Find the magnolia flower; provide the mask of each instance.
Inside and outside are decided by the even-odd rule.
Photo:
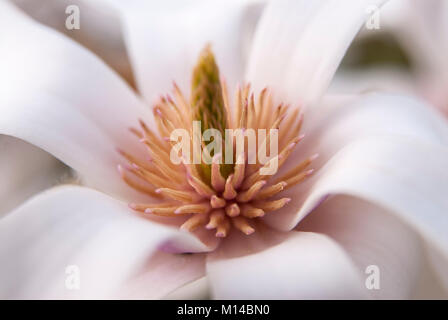
[[[59,186],[34,197],[0,220],[0,297],[5,298],[156,298],[204,295],[204,290],[214,298],[383,298],[444,297],[448,286],[447,188],[448,128],[445,122],[420,101],[401,96],[376,93],[357,96],[323,95],[346,50],[365,19],[365,1],[326,1],[272,1],[266,5],[251,37],[252,3],[231,1],[211,3],[206,0],[186,9],[173,7],[167,11],[137,7],[123,11],[124,35],[138,89],[138,93],[94,54],[50,28],[40,25],[6,2],[1,2],[0,62],[1,66],[0,133],[23,139],[47,151],[78,172],[82,180],[82,186]],[[215,121],[215,111],[229,113],[227,126],[280,127],[279,171],[270,179],[257,177],[258,166],[236,165],[228,176],[214,161],[210,167],[210,181],[181,164],[175,166],[165,158],[166,136],[174,124],[186,124],[196,115]],[[380,271],[380,286],[370,287],[366,273],[373,268]],[[194,96],[204,97],[199,88],[212,93],[211,106]],[[216,56],[206,49],[199,64],[195,67],[200,51],[209,44]],[[236,104],[226,98],[235,91],[238,98]],[[199,74],[207,80],[189,82]],[[272,93],[271,102],[262,94]],[[246,90],[237,90],[238,81]],[[227,79],[222,83],[216,73]]]

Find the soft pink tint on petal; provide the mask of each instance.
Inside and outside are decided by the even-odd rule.
[[[201,300],[210,299],[210,292],[208,278],[205,276],[201,278],[191,282],[177,289],[164,297],[164,299],[171,300]]]
[[[317,152],[321,153],[320,161],[324,162],[346,145],[363,137],[392,135],[407,136],[417,140],[428,141],[448,146],[448,129],[447,122],[426,103],[419,99],[401,95],[381,93],[372,93],[356,96],[326,96],[317,107],[311,109],[305,116],[303,132],[306,136],[296,154],[298,156],[306,156],[305,152]]]
[[[304,126],[305,138],[282,170],[287,170],[306,157],[318,152],[319,158],[313,162],[313,166],[317,171],[315,177],[307,182],[287,191],[292,197],[292,201],[272,218],[267,216],[268,221],[280,226],[284,217],[296,217],[306,199],[318,188],[315,184],[345,166],[345,177],[339,177],[353,184],[353,188],[357,189],[356,183],[363,183],[352,178],[355,169],[366,170],[370,169],[367,165],[367,160],[399,168],[403,167],[402,162],[409,167],[409,173],[415,179],[414,183],[419,184],[423,176],[413,173],[428,169],[425,160],[430,157],[424,154],[418,155],[421,160],[417,163],[413,163],[413,157],[400,155],[397,148],[398,158],[394,160],[395,153],[389,152],[390,146],[384,145],[385,149],[372,150],[366,155],[350,153],[354,158],[345,164],[341,161],[348,158],[341,156],[354,149],[347,148],[353,144],[361,148],[363,143],[367,145],[374,143],[374,139],[387,140],[391,136],[391,140],[408,137],[406,144],[399,147],[410,152],[420,153],[419,149],[412,148],[415,140],[416,147],[423,141],[436,142],[440,145],[448,145],[448,128],[444,120],[426,105],[410,98],[392,95],[370,94],[356,99],[350,96],[332,97],[327,97],[319,107],[312,108],[306,118]],[[338,169],[334,169],[326,163],[338,161]],[[393,175],[388,176],[378,169],[377,174],[393,179]],[[433,153],[437,153],[444,147],[435,147]],[[336,154],[340,160],[332,160]],[[432,157],[427,161],[437,161]],[[290,228],[289,224],[283,228]],[[432,183],[426,179],[426,183]],[[399,145],[399,141],[394,142]]]
[[[271,226],[284,230],[288,230],[294,227],[329,195],[346,194],[364,199],[379,207],[387,209],[413,228],[436,250],[448,261],[448,235],[446,231],[448,227],[448,202],[445,191],[448,187],[448,174],[445,168],[448,161],[448,149],[439,145],[421,141],[408,137],[388,135],[390,136],[375,136],[356,140],[342,149],[323,167],[319,171],[314,178],[293,191],[290,210],[286,209],[267,216],[266,220]],[[442,269],[446,270],[448,266],[444,265]]]
[[[230,92],[233,92],[236,83],[242,81],[247,52],[251,43],[251,36],[260,11],[260,6],[246,1],[199,1],[176,5],[176,2],[169,1],[161,3],[135,3],[124,10],[125,37],[132,64],[134,69],[139,90],[148,102],[153,102],[159,95],[168,93],[172,91],[172,81],[176,81],[184,93],[188,94],[190,89],[191,73],[199,53],[207,43],[211,45],[221,72],[221,76],[225,77],[228,83]]]
[[[321,105],[311,109],[306,118],[304,125],[305,138],[282,170],[287,170],[306,157],[313,154],[318,153],[319,157],[313,164],[314,169],[319,169],[315,178],[288,191],[291,195],[295,195],[292,202],[282,210],[286,215],[295,216],[304,201],[312,191],[315,182],[326,176],[326,172],[330,170],[326,165],[336,154],[345,152],[344,148],[354,143],[361,144],[363,139],[367,139],[366,143],[377,137],[384,140],[388,137],[408,137],[411,141],[427,141],[431,143],[437,142],[441,145],[448,145],[448,128],[444,120],[426,105],[416,100],[396,95],[373,94],[362,96],[329,96],[323,100]],[[378,149],[372,156],[372,160],[391,164],[389,160],[393,158],[387,149],[383,152]],[[364,158],[350,160],[351,162],[359,161],[358,168],[366,167]],[[405,163],[410,164],[411,162],[406,158]],[[422,162],[426,156],[421,154]],[[282,217],[283,213],[275,216]],[[427,166],[424,162],[420,165]],[[438,152],[439,148],[433,151]],[[412,149],[411,144],[408,148]]]
[[[398,35],[398,39],[409,53],[415,64],[416,70],[426,75],[434,75],[443,78],[448,76],[448,63],[446,57],[448,50],[448,4],[446,1],[432,0],[414,0],[406,1],[403,12],[406,19],[401,21],[402,23],[396,25],[396,29],[391,31]],[[412,21],[412,28],[409,27],[409,21]]]
[[[99,59],[75,42],[52,30],[34,22],[3,0],[0,4],[0,99],[0,133],[14,136],[36,145],[47,151],[80,173],[86,183],[109,193],[123,197],[135,197],[135,193],[122,182],[116,171],[116,166],[122,159],[114,148],[123,146],[138,153],[141,149],[127,128],[136,125],[138,118],[143,118],[151,124],[152,120],[151,112],[136,96],[123,80]]]
[[[414,289],[422,269],[425,257],[420,238],[410,227],[406,225],[394,214],[360,199],[348,196],[337,195],[324,203],[309,215],[297,226],[297,230],[315,232],[326,234],[342,246],[353,260],[361,272],[365,274],[365,280],[370,275],[365,273],[369,266],[377,266],[379,270],[379,289],[369,290],[373,297],[381,299],[409,299],[414,293]]]
[[[153,254],[148,260],[140,269],[140,270],[127,279],[123,286],[116,293],[112,298],[129,299],[156,299],[161,297],[168,298],[179,289],[180,292],[193,283],[205,276],[205,254],[172,254],[159,251]],[[196,288],[188,292],[184,299],[192,299],[195,295],[200,294],[202,288]]]
[[[208,256],[207,265],[207,272],[211,287],[213,297],[219,299],[333,299],[364,298],[368,297],[361,275],[351,260],[341,247],[328,237],[317,233],[299,232],[294,232],[283,236],[284,240],[276,243],[261,238],[257,240],[258,232],[251,236],[251,240],[246,242],[241,238],[239,243],[234,240],[231,248],[226,244]],[[232,248],[237,249],[238,253],[234,253]]]
[[[288,103],[309,105],[319,99],[328,86],[338,66],[351,42],[368,16],[368,7],[374,5],[380,6],[385,1],[379,0],[348,0],[344,1],[328,0],[309,1],[305,0],[281,0],[270,2],[263,13],[256,31],[247,72],[246,79],[254,84],[256,89],[260,89],[267,85],[271,87],[278,98]]]
[[[154,267],[158,277],[162,275],[160,268],[164,268],[164,256],[172,262],[180,262],[176,257],[160,254],[154,256],[156,260],[150,261],[158,249],[169,248],[178,252],[202,252],[214,249],[214,244],[208,246],[192,235],[174,228],[155,223],[136,214],[124,204],[96,191],[80,187],[60,187],[39,195],[0,221],[0,280],[2,284],[0,291],[0,298],[36,298],[40,299],[53,298],[105,298],[119,295],[125,283],[142,273],[148,281],[145,291],[131,292],[133,297],[160,297],[182,285],[199,278],[202,274],[200,261],[191,261],[197,267],[173,268],[179,273],[186,272],[167,282],[167,287],[161,290],[160,283],[152,285],[150,280],[155,278],[145,268]],[[66,286],[68,266],[77,266],[80,272],[80,290],[69,290]]]

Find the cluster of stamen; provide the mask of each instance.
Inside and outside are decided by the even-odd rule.
[[[169,137],[174,129],[181,128],[191,131],[193,116],[192,107],[176,84],[174,84],[174,96],[166,95],[152,108],[158,131],[158,135],[140,119],[140,127],[130,129],[146,147],[151,160],[142,160],[123,150],[118,150],[127,161],[127,165],[119,166],[121,177],[131,187],[158,200],[156,203],[145,204],[131,203],[130,208],[143,213],[167,217],[186,217],[180,228],[192,231],[201,226],[214,231],[217,237],[226,237],[233,227],[247,235],[252,234],[255,230],[254,220],[259,220],[268,213],[280,209],[292,199],[280,196],[283,191],[305,180],[314,171],[308,168],[317,155],[309,157],[279,177],[275,175],[262,175],[259,170],[269,167],[269,161],[276,160],[279,169],[283,166],[294,149],[303,138],[300,133],[303,117],[298,108],[293,109],[283,104],[274,107],[269,89],[263,89],[256,99],[249,85],[237,90],[233,110],[230,105],[226,84],[222,80],[222,94],[228,127],[234,129],[274,129],[278,129],[278,141],[279,153],[263,165],[257,158],[256,163],[248,163],[248,149],[235,155],[235,161],[228,175],[224,175],[222,154],[213,155],[208,179],[201,173],[201,165],[193,164],[189,161],[184,161],[180,164],[174,164],[170,159],[170,152],[173,145]],[[269,140],[270,134],[265,138]]]

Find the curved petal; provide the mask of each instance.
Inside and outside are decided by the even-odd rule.
[[[335,75],[326,94],[360,94],[368,92],[381,92],[407,94],[416,94],[418,91],[416,85],[409,72],[401,70],[397,68],[387,67],[377,67],[374,69],[370,69],[366,70],[362,69],[349,69],[343,70],[339,69]]]
[[[395,135],[406,136],[421,140],[438,143],[442,145],[448,146],[448,122],[436,112],[427,104],[416,98],[395,94],[375,93],[356,96],[326,96],[319,105],[309,111],[305,117],[303,132],[307,135],[303,141],[300,152],[318,152],[327,159],[347,144],[362,137],[377,135]]]
[[[31,196],[62,181],[64,177],[69,177],[69,169],[53,157],[40,149],[15,138],[0,135],[0,175],[1,179],[0,186],[0,217],[7,213]]]
[[[122,28],[117,10],[105,0],[60,0],[56,1],[50,0],[11,0],[29,15],[38,21],[58,31],[71,38],[95,53],[132,85],[135,85],[129,60],[127,54],[123,39]],[[80,16],[80,28],[71,30],[66,27],[66,19],[70,16],[66,13],[66,8],[74,5],[79,8]]]
[[[448,202],[445,192],[448,187],[448,174],[445,168],[448,160],[448,149],[439,145],[421,141],[408,137],[388,135],[382,136],[367,137],[356,140],[339,151],[317,174],[313,179],[295,189],[292,194],[293,198],[290,209],[276,212],[275,216],[268,216],[266,221],[276,228],[289,230],[299,223],[302,219],[330,195],[345,194],[361,198],[369,201],[392,212],[420,233],[429,244],[439,251],[446,262],[448,255],[448,235],[445,231],[448,227]]]
[[[311,109],[306,118],[304,128],[306,136],[301,144],[278,174],[279,176],[305,158],[315,153],[321,155],[313,164],[314,169],[319,169],[325,166],[332,157],[351,143],[365,139],[369,141],[377,137],[381,139],[389,137],[408,137],[412,140],[419,141],[435,142],[444,146],[448,146],[448,127],[445,120],[441,118],[428,106],[413,99],[396,95],[374,94],[359,97],[343,96],[325,97],[321,105]],[[290,204],[281,210],[288,216],[295,216],[310,193],[317,178],[306,183],[292,188],[288,191],[290,195],[294,195],[293,200]],[[375,160],[387,163],[390,157],[379,150],[373,155]],[[360,158],[359,168],[364,166],[364,158]]]
[[[80,187],[61,187],[39,195],[0,221],[0,255],[2,263],[0,267],[0,298],[101,298],[119,296],[123,293],[122,288],[129,288],[124,284],[141,274],[146,274],[142,281],[147,280],[144,292],[138,294],[142,297],[159,297],[184,284],[200,277],[204,273],[199,260],[186,260],[181,257],[170,257],[166,254],[154,254],[160,249],[183,252],[200,252],[212,249],[191,234],[153,222],[135,214],[124,204],[96,191]],[[161,291],[160,283],[150,284],[155,277],[164,278],[172,277]],[[70,285],[75,279],[69,277],[79,275],[80,290],[74,290]],[[70,266],[74,266],[77,270],[76,275]],[[173,278],[173,271],[180,274]],[[165,268],[169,261],[172,265]],[[151,272],[157,273],[148,277]],[[182,263],[176,267],[174,263]],[[143,272],[145,267],[151,268]]]
[[[205,273],[205,255],[201,254],[179,254],[175,255],[159,251],[151,256],[145,264],[141,267],[139,271],[126,280],[122,287],[112,296],[113,298],[128,299],[155,299],[159,298],[170,299],[176,299],[178,298],[191,300],[196,297],[201,298],[204,292],[203,283],[199,280],[204,279]]]
[[[249,242],[244,241],[239,243],[240,249],[246,251],[244,255],[234,257],[231,250],[225,251],[220,248],[209,255],[207,262],[207,274],[210,281],[213,297],[219,299],[331,299],[364,298],[368,297],[361,275],[345,252],[331,239],[321,234],[304,232],[290,233],[283,242],[255,253],[251,253],[254,249],[264,245],[263,240],[256,244],[253,239]]]
[[[289,102],[302,104],[306,106],[315,101],[324,93],[348,47],[364,21],[368,18],[367,14],[369,6],[375,5],[380,6],[385,0],[350,0],[346,1],[328,0],[311,1],[303,0],[281,0],[271,2],[264,11],[256,31],[249,62],[246,79],[254,84],[256,89],[260,89],[265,86],[270,86],[279,97]]]
[[[225,77],[232,91],[236,83],[242,80],[245,62],[245,53],[248,49],[253,28],[258,17],[259,5],[244,1],[200,1],[183,3],[178,1],[169,1],[165,4],[155,3],[140,3],[129,6],[124,12],[125,36],[132,64],[134,68],[139,89],[147,101],[151,102],[161,94],[165,94],[172,91],[172,81],[176,81],[184,93],[189,93],[191,73],[199,53],[207,43],[211,44],[221,71],[221,75]]]
[[[414,288],[418,282],[425,258],[420,239],[416,233],[392,213],[360,199],[348,196],[338,195],[325,202],[298,224],[297,230],[317,232],[328,235],[343,247],[355,263],[360,271],[365,274],[365,280],[373,273],[369,266],[378,267],[378,288],[371,288],[370,292],[373,297],[381,299],[408,299],[414,296]]]
[[[208,280],[204,275],[204,277],[189,283],[184,286],[177,289],[166,296],[164,298],[168,300],[203,300],[210,299],[210,296]]]
[[[74,42],[55,31],[34,22],[5,1],[0,1],[0,8],[0,86],[0,133],[17,137],[38,146],[52,154],[81,174],[88,184],[109,193],[123,197],[136,195],[122,182],[116,171],[116,166],[121,160],[115,148],[119,146],[128,148],[132,151],[139,152],[140,146],[129,141],[135,141],[127,128],[136,124],[139,117],[152,122],[152,115],[138,99],[127,85],[112,71],[96,57]]]

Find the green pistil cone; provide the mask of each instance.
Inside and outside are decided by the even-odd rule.
[[[227,122],[227,115],[222,94],[222,88],[220,80],[219,69],[216,63],[214,55],[208,44],[202,51],[200,55],[196,66],[193,71],[191,93],[191,102],[193,118],[194,121],[201,121],[201,134],[208,129],[215,129],[221,132],[223,140],[225,136],[225,129],[228,127]],[[203,177],[206,182],[210,184],[211,176],[211,166],[204,163],[200,165]],[[221,173],[225,178],[233,171],[233,165],[223,165],[221,168]],[[224,144],[222,148],[224,154]]]

